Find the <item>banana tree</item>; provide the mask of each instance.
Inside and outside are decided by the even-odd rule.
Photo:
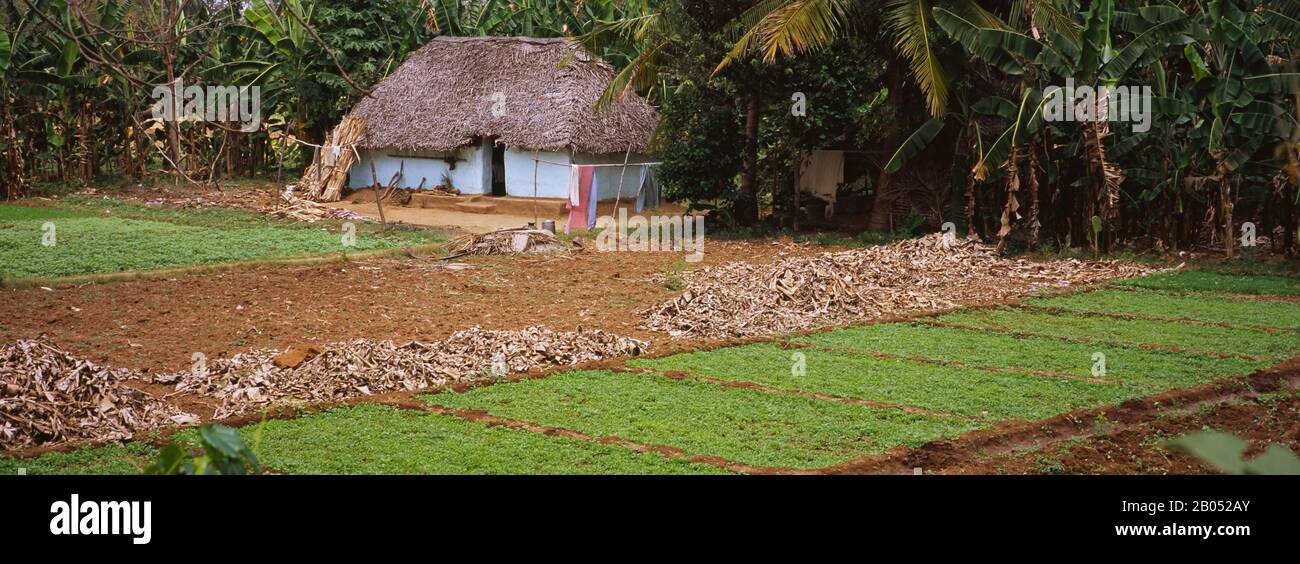
[[[1086,115],[1104,117],[1076,122],[1044,122],[1043,107],[1057,91],[1053,88],[1074,82],[1091,90],[1110,88],[1125,80],[1133,69],[1156,58],[1168,45],[1180,42],[1189,24],[1183,12],[1163,6],[1143,7],[1134,12],[1118,12],[1110,0],[1099,0],[1091,5],[1075,35],[1068,34],[1069,26],[1026,33],[1004,27],[981,25],[947,9],[935,8],[934,18],[939,27],[974,58],[1018,82],[1015,116],[972,167],[972,174],[998,167],[1007,171],[1007,194],[999,240],[1009,233],[1019,205],[1015,195],[1021,178],[1019,158],[1038,162],[1039,151],[1046,151],[1053,144],[1034,142],[1044,137],[1070,140],[1067,150],[1083,155],[1084,168],[1083,186],[1089,190],[1084,200],[1083,220],[1076,224],[1097,249],[1101,244],[1098,230],[1087,227],[1099,223],[1109,230],[1116,228],[1123,172],[1107,156],[1109,100],[1104,96],[1089,97]],[[924,149],[924,137],[913,136],[895,157],[903,158]],[[1133,36],[1119,49],[1112,42],[1118,30]],[[1033,169],[1028,170],[1031,186],[1038,182]],[[1006,102],[990,106],[1008,107]]]

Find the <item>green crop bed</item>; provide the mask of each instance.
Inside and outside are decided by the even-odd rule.
[[[1046,377],[949,367],[903,360],[834,353],[811,349],[794,351],[767,344],[757,344],[705,352],[682,354],[660,359],[630,361],[628,365],[664,371],[681,371],[717,379],[755,383],[787,390],[796,390],[917,407],[939,412],[994,419],[1043,418],[1067,411],[1118,402],[1151,393],[1151,386],[1105,384]],[[801,354],[806,364],[806,372],[798,376],[792,374],[792,355]]]
[[[1005,334],[962,329],[901,324],[883,324],[831,331],[797,339],[816,347],[880,353],[958,362],[971,367],[1014,368],[1055,372],[1080,377],[1092,377],[1096,352],[1105,354],[1105,379],[1132,384],[1150,384],[1162,389],[1195,385],[1221,377],[1248,373],[1268,364],[1240,359],[1222,359],[1171,352],[1092,344],[1074,343],[1042,338],[1023,338]]]
[[[130,442],[123,445],[112,445],[90,448],[83,448],[67,452],[50,452],[34,458],[19,459],[0,455],[0,475],[15,475],[21,471],[29,475],[81,475],[94,474],[103,475],[126,474],[139,474],[154,458],[157,450],[146,444],[138,442]]]
[[[1300,353],[1300,333],[1278,333],[1246,328],[1230,328],[1192,324],[1176,321],[1150,321],[1067,314],[1057,315],[1039,311],[1010,308],[995,308],[963,311],[937,317],[936,321],[986,329],[1045,334],[1063,337],[1096,339],[1108,343],[1124,346],[1147,344],[1166,345],[1210,353],[1239,354],[1253,355],[1279,362]]]
[[[121,204],[106,208],[33,208],[0,204],[0,278],[36,278],[151,270],[207,264],[386,249],[439,240],[439,236],[429,232],[397,232],[380,235],[360,221],[354,245],[344,246],[341,232],[329,232],[323,225],[308,226],[284,221],[274,221],[250,213],[227,210],[173,211]]]
[[[1153,291],[1134,291],[1114,289],[1104,289],[1091,292],[1048,298],[1028,300],[1027,304],[1078,312],[1152,316],[1170,319],[1188,319],[1201,321],[1234,323],[1244,325],[1292,329],[1300,329],[1300,304],[1277,301],[1255,300],[1243,300],[1207,295],[1171,295]]]
[[[900,411],[672,379],[652,375],[588,371],[563,373],[547,378],[478,388],[462,394],[450,393],[422,396],[429,402],[443,406],[484,410],[494,415],[575,430],[598,436],[615,436],[638,442],[676,447],[691,454],[715,455],[740,463],[763,466],[807,468],[822,467],[901,445],[916,446],[935,439],[952,436],[983,426],[968,420],[909,414]]]
[[[472,422],[453,417],[376,405],[365,405],[303,416],[295,419],[267,421],[261,428],[258,438],[258,425],[243,428],[243,434],[265,464],[289,473],[316,474],[649,474],[724,473],[719,469],[653,453],[642,453],[622,448]]]
[[[1122,286],[1160,290],[1186,292],[1218,292],[1246,294],[1300,295],[1300,279],[1278,276],[1245,276],[1203,271],[1191,271],[1155,275],[1125,280],[1117,283]]]

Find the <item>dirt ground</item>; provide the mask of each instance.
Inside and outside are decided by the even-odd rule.
[[[471,213],[447,209],[414,207],[389,204],[386,199],[384,210],[384,220],[428,227],[451,228],[472,233],[482,233],[502,229],[522,227],[536,221],[555,220],[558,230],[563,230],[568,214],[548,213],[562,204],[555,200],[544,200],[544,204],[538,207],[541,211],[538,216],[527,214],[494,212],[489,214]],[[377,221],[381,217],[372,196],[368,201],[354,201],[350,198],[324,205],[350,210]],[[633,204],[625,199],[620,202],[604,201],[597,204],[597,216],[615,216],[618,209],[626,210],[628,216],[636,215]],[[686,212],[686,207],[676,204],[666,203],[659,208],[644,213],[678,215]]]
[[[47,334],[59,345],[86,358],[116,366],[160,370],[187,368],[195,351],[214,359],[253,349],[354,339],[434,340],[475,325],[488,329],[515,329],[538,324],[557,330],[596,328],[661,344],[671,340],[664,334],[641,329],[639,312],[676,295],[667,282],[677,268],[696,268],[739,260],[767,261],[781,253],[817,253],[828,249],[781,242],[713,242],[708,243],[702,263],[685,263],[681,253],[603,253],[592,250],[566,255],[467,257],[457,261],[468,266],[460,271],[442,267],[440,262],[408,259],[379,259],[315,266],[262,268],[248,271],[68,287],[0,289],[0,340],[11,341]]]
[[[1207,428],[1231,433],[1248,441],[1247,459],[1260,454],[1268,444],[1278,444],[1300,453],[1300,395],[1291,395],[1274,401],[1244,400],[1168,418],[1157,419],[1118,429],[1081,440],[982,461],[976,464],[952,469],[952,473],[1011,474],[1201,474],[1216,472],[1195,458],[1166,448],[1163,444],[1172,438]]]

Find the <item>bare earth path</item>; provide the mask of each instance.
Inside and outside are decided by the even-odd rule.
[[[283,348],[304,342],[321,343],[364,337],[402,341],[438,339],[477,324],[486,329],[517,329],[534,324],[557,329],[596,328],[661,344],[670,340],[665,334],[641,329],[638,312],[678,294],[664,282],[674,268],[695,268],[741,260],[764,262],[782,253],[813,254],[829,248],[777,242],[710,241],[702,263],[688,264],[677,253],[583,253],[526,257],[473,257],[460,260],[470,267],[452,271],[432,261],[384,259],[306,267],[276,267],[230,273],[54,288],[50,291],[37,288],[0,290],[0,343],[31,338],[43,333],[76,355],[115,366],[160,370],[185,369],[194,351],[216,358],[259,348]]]

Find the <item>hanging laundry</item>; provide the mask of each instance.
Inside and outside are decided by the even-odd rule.
[[[599,199],[598,195],[599,175],[593,172],[587,208],[587,221],[586,225],[588,230],[592,230],[596,223],[598,203]]]
[[[570,200],[568,204],[569,214],[565,229],[567,234],[571,229],[580,229],[586,226],[588,214],[588,206],[595,206],[593,195],[591,191],[594,167],[590,165],[572,165],[571,170],[571,179],[576,173],[577,185],[574,189],[577,197],[575,202],[573,193],[571,193]]]
[[[641,167],[638,192],[634,211],[638,213],[644,210],[657,208],[660,204],[660,197],[659,188],[653,170],[650,165],[642,165]]]
[[[576,206],[580,204],[579,184],[580,176],[580,167],[576,165],[570,165],[568,191],[568,204],[571,206]]]
[[[844,165],[843,151],[828,150],[815,150],[804,162],[806,163],[799,175],[799,190],[812,194],[828,203],[827,212],[828,217],[832,215],[838,187],[844,180]]]

